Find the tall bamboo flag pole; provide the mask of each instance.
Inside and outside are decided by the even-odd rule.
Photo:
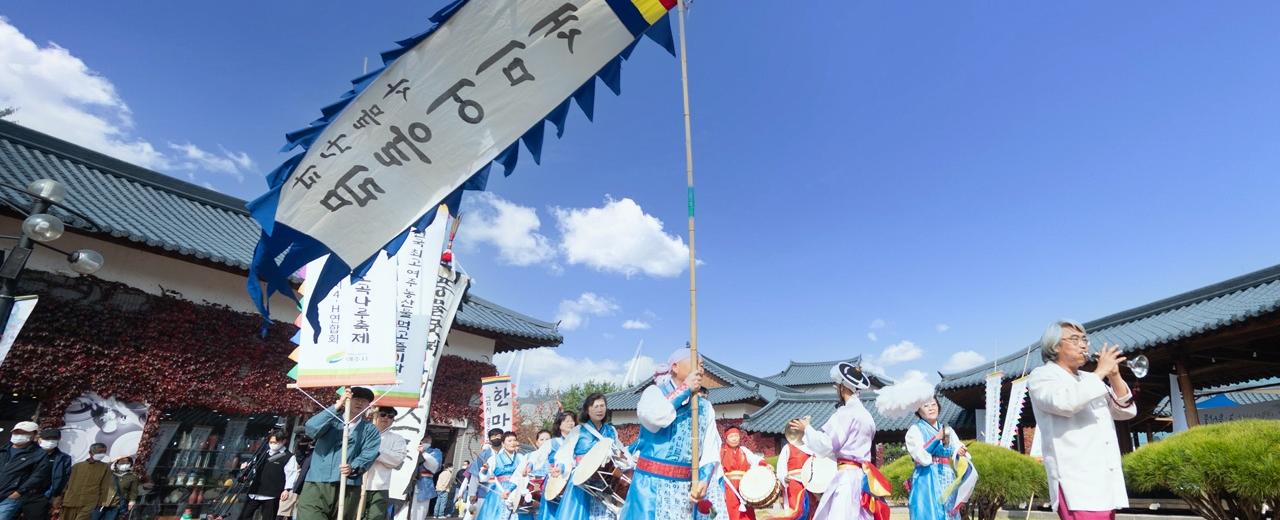
[[[340,465],[347,463],[348,450],[349,430],[346,423],[350,415],[351,409],[351,405],[349,393],[351,389],[347,388],[344,394],[344,409],[342,421],[342,439]],[[338,498],[337,517],[340,520],[344,519],[344,511],[347,482],[347,477],[340,474],[340,482]]]
[[[690,332],[691,368],[693,374],[701,371],[700,362],[697,351],[697,302],[696,279],[695,234],[695,208],[692,143],[685,27],[686,0],[678,0],[680,60],[683,101],[683,114],[685,138],[688,210],[690,306]],[[691,412],[693,423],[691,430],[691,490],[697,488],[699,484],[698,464],[699,458],[699,433],[698,396],[695,392],[691,397]]]

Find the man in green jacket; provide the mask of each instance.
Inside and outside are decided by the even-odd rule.
[[[297,504],[298,520],[333,520],[336,515],[340,479],[347,478],[347,484],[343,520],[355,520],[361,477],[378,456],[381,442],[379,430],[363,416],[375,396],[368,388],[356,387],[347,389],[332,408],[322,410],[307,421],[305,427],[307,435],[314,439],[314,446],[304,484]],[[346,461],[341,460],[342,439],[344,423],[340,421],[347,399],[350,403],[351,415],[346,417],[346,427],[349,431]]]

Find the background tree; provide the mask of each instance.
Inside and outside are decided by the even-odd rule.
[[[1280,505],[1280,420],[1242,420],[1196,427],[1142,447],[1122,458],[1127,485],[1132,491],[1143,492],[1166,490],[1186,501],[1197,515],[1210,520],[1263,520],[1268,510],[1274,512]]]
[[[17,108],[13,107],[0,107],[0,120],[6,119],[17,111]]]
[[[623,389],[621,385],[615,382],[603,381],[587,381],[587,382],[575,384],[563,390],[560,394],[560,400],[563,410],[570,411],[576,414],[580,411],[583,400],[589,395],[596,393],[608,394],[619,391]]]

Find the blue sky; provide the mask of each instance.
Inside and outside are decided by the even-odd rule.
[[[703,352],[747,371],[766,375],[793,360],[818,360],[865,354],[897,378],[912,369],[931,374],[950,362],[1002,355],[1029,343],[1055,317],[1087,320],[1276,263],[1280,148],[1280,4],[1266,2],[888,3],[803,1],[780,13],[777,3],[699,0],[691,12],[689,40],[698,186],[699,328]],[[420,31],[442,2],[310,2],[103,3],[17,1],[4,3],[5,37],[29,40],[35,47],[0,49],[0,68],[31,58],[81,65],[0,77],[0,104],[18,104],[18,122],[99,147],[185,179],[249,199],[265,189],[260,175],[281,161],[282,133],[305,125],[392,41]],[[548,142],[540,168],[524,163],[511,178],[492,178],[489,195],[468,200],[459,258],[476,279],[477,293],[538,317],[574,322],[561,349],[529,358],[530,386],[565,383],[585,371],[617,376],[641,339],[647,355],[660,358],[688,337],[688,282],[678,254],[686,232],[678,62],[647,42],[623,68],[623,96],[599,95],[594,124],[574,110],[564,139]],[[612,256],[592,246],[643,243]],[[85,113],[102,121],[102,128],[81,123]],[[648,329],[622,328],[627,320],[645,323]]]

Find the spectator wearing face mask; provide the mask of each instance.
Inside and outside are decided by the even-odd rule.
[[[109,489],[108,494],[103,506],[96,516],[94,520],[114,520],[118,518],[127,518],[130,510],[135,507],[139,492],[140,482],[138,476],[132,472],[132,465],[133,461],[131,457],[122,457],[110,465],[113,479],[113,486]]]
[[[14,426],[10,439],[10,444],[0,450],[0,520],[10,520],[17,516],[25,502],[29,499],[40,495],[49,486],[49,462],[35,441],[35,436],[38,426],[34,422],[24,421]]]
[[[72,461],[69,455],[61,451],[58,447],[61,436],[59,428],[47,428],[40,431],[38,438],[38,445],[43,450],[50,465],[50,479],[48,488],[41,494],[27,498],[22,507],[23,517],[28,520],[49,520],[51,505],[58,506],[60,502],[60,497],[66,485],[70,472]]]
[[[262,509],[261,518],[268,520],[275,518],[279,510],[280,500],[289,500],[293,488],[299,474],[299,468],[295,457],[287,448],[288,437],[282,429],[273,429],[268,436],[268,450],[257,457],[253,463],[254,469],[248,488],[249,500],[241,511],[240,520],[252,520],[256,511]]]
[[[90,446],[90,458],[73,465],[63,495],[60,516],[61,520],[90,520],[94,512],[106,504],[109,494],[114,489],[114,479],[107,461],[107,446],[102,443],[95,443]]]

